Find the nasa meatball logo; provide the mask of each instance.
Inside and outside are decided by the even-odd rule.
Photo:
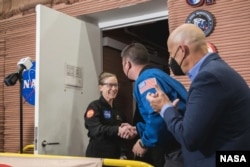
[[[35,76],[36,72],[36,62],[34,62],[36,61],[32,62],[32,66],[29,70],[25,70],[23,73],[23,82],[22,95],[25,100],[25,102],[29,102],[27,103],[33,106],[35,105],[35,84],[36,80]]]
[[[189,4],[189,5],[194,7],[201,6],[203,4],[203,0],[186,0],[187,4]]]
[[[206,5],[210,5],[215,4],[215,0],[186,0],[186,3],[191,6],[193,7],[197,7],[203,5],[204,1]]]
[[[200,28],[205,34],[207,36],[213,31],[214,25],[214,19],[211,13],[205,10],[197,10],[193,12],[187,17],[186,22],[186,23],[190,23],[194,24]]]

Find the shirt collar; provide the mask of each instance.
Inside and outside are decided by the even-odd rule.
[[[99,99],[101,102],[103,106],[107,107],[111,107],[112,108],[110,105],[103,96],[102,94]]]
[[[211,53],[207,53],[209,54],[206,54],[203,58],[198,61],[199,62],[195,64],[193,68],[192,67],[188,73],[188,76],[191,82],[192,82],[197,75],[199,71],[201,66],[204,61]]]

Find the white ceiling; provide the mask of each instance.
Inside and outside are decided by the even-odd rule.
[[[167,0],[152,0],[147,2],[136,4],[137,5],[128,6],[101,12],[90,14],[79,17],[81,19],[87,19],[98,24],[98,25],[101,29],[105,30],[123,27],[132,25],[136,25],[160,20],[167,19],[168,15],[167,4]]]

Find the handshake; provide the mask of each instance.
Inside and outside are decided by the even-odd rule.
[[[118,136],[119,136],[124,139],[133,139],[136,135],[137,137],[137,132],[136,127],[131,125],[128,123],[122,123],[119,127],[118,132]]]

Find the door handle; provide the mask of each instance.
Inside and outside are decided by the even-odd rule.
[[[59,145],[61,143],[57,142],[50,142],[50,143],[45,140],[44,140],[41,145],[43,146],[41,147],[46,147],[48,145]]]

